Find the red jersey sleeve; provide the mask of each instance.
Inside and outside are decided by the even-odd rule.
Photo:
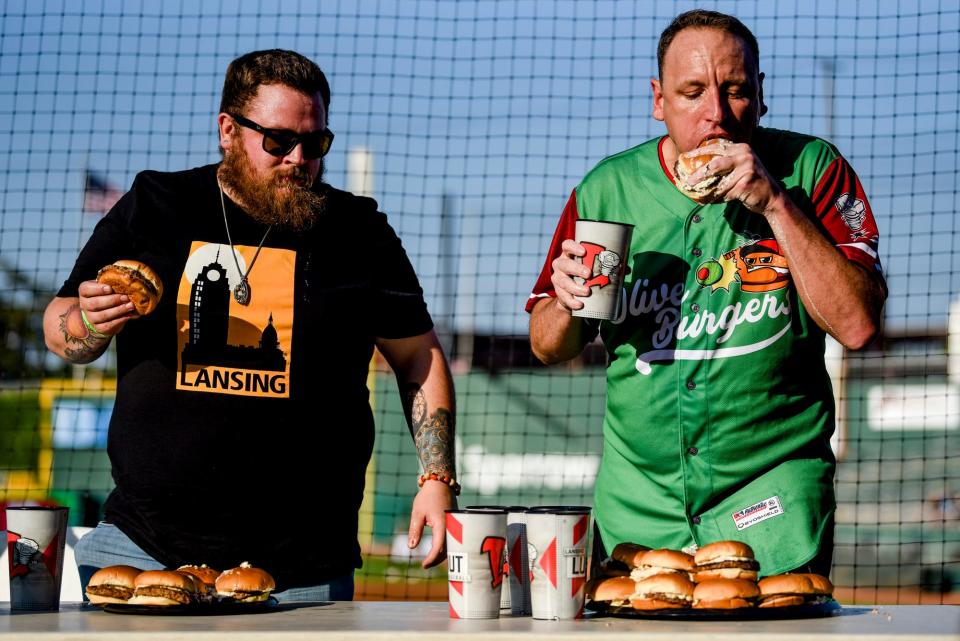
[[[883,281],[883,273],[878,251],[879,239],[878,229],[870,206],[858,177],[852,168],[842,157],[837,157],[825,170],[813,192],[812,199],[816,214],[828,237],[847,258],[875,274]]]
[[[539,299],[548,297],[555,298],[556,294],[551,282],[553,260],[561,255],[561,246],[564,240],[575,238],[575,227],[578,216],[576,202],[576,189],[571,194],[564,208],[554,234],[545,262],[526,304],[526,310],[529,314]]]

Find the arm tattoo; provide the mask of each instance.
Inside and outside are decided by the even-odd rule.
[[[106,350],[111,338],[96,338],[89,332],[83,337],[76,337],[67,330],[68,316],[80,309],[79,304],[74,303],[59,318],[59,330],[63,337],[65,345],[64,352],[64,357],[71,362],[78,364],[90,363],[98,358]]]
[[[406,388],[403,400],[404,409],[410,430],[413,436],[424,474],[435,473],[439,476],[448,476],[455,479],[454,436],[455,418],[447,408],[438,408],[431,414],[427,405],[426,398],[420,386],[416,384],[410,384]]]

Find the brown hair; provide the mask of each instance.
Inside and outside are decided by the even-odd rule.
[[[661,81],[665,55],[675,36],[681,31],[688,28],[708,28],[720,30],[740,38],[752,54],[759,72],[759,47],[755,36],[743,23],[733,16],[709,10],[696,9],[678,15],[661,34],[657,51],[658,71]]]
[[[320,93],[325,109],[329,112],[330,94],[330,87],[324,74],[314,62],[296,52],[278,49],[249,52],[232,61],[227,68],[220,105],[220,113],[239,114],[256,94],[260,85],[278,84],[288,86],[309,96]]]

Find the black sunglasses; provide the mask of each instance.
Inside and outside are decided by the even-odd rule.
[[[303,134],[298,134],[290,130],[265,128],[257,123],[242,116],[233,114],[227,114],[240,125],[263,134],[262,149],[269,154],[278,157],[286,156],[299,144],[303,144],[303,156],[307,159],[314,159],[326,156],[331,146],[335,135],[329,129],[319,130]]]

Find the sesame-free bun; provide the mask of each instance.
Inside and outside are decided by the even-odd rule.
[[[134,595],[127,603],[141,605],[158,605],[162,606],[185,605],[192,603],[197,595],[197,587],[193,578],[189,575],[176,571],[155,570],[142,572],[136,577]]]
[[[634,609],[641,610],[671,609],[691,607],[695,586],[687,577],[686,573],[671,573],[669,574],[657,574],[636,583],[636,593],[631,600],[631,604]]]
[[[756,581],[758,576],[759,565],[754,557],[754,553],[751,547],[745,543],[731,540],[727,541],[719,541],[706,545],[698,550],[694,556],[695,566],[694,581],[698,583],[704,581],[712,579],[742,579]]]
[[[136,577],[141,573],[140,569],[125,565],[117,565],[101,568],[92,575],[85,590],[87,596],[91,604],[118,603],[127,603],[133,595]]]
[[[713,201],[716,188],[721,179],[721,175],[713,175],[691,186],[687,186],[686,178],[717,156],[713,154],[701,154],[692,157],[678,156],[675,168],[675,183],[678,189],[685,195],[699,203],[708,203]],[[717,143],[731,144],[729,140],[718,138],[711,138],[699,143],[698,148]]]
[[[133,260],[118,260],[113,263],[102,268],[98,273],[97,282],[108,285],[113,289],[114,293],[127,295],[135,307],[137,315],[141,316],[151,313],[156,307],[163,293],[163,287],[161,279],[150,267],[141,262]]]
[[[632,578],[638,581],[654,575],[668,573],[680,573],[687,576],[694,571],[694,557],[681,551],[666,549],[649,550],[639,558],[639,565],[631,574]]]
[[[254,567],[245,562],[238,567],[227,570],[219,575],[215,583],[218,597],[241,602],[254,602],[267,600],[271,591],[275,590],[275,581],[269,573],[262,569]]]
[[[704,609],[735,609],[751,607],[759,595],[759,590],[756,582],[740,579],[710,579],[697,584],[693,594],[693,607]]]
[[[633,580],[625,576],[609,577],[598,579],[591,581],[588,585],[586,594],[591,601],[604,602],[612,602],[618,604],[627,602],[634,593],[636,584]]]
[[[763,608],[792,606],[827,600],[832,593],[833,587],[829,580],[819,575],[798,573],[794,574],[787,573],[764,578],[759,581],[760,599],[759,607]]]

